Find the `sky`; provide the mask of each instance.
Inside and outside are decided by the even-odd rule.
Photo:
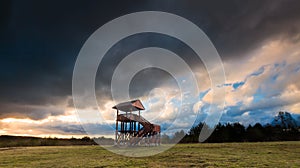
[[[156,68],[145,69],[136,74],[130,84],[129,93],[132,99],[141,99],[147,110],[142,113],[149,120],[159,124],[166,130],[172,122],[175,128],[187,128],[195,121],[202,121],[209,114],[209,110],[212,106],[212,91],[209,76],[202,61],[198,59],[192,49],[180,41],[172,37],[154,33],[146,33],[134,35],[121,40],[112,47],[105,55],[96,76],[96,86],[95,90],[99,107],[95,110],[84,106],[84,110],[101,114],[105,122],[89,120],[81,123],[76,114],[72,98],[72,78],[75,62],[81,48],[87,39],[100,27],[111,20],[129,13],[143,11],[163,11],[178,15],[191,21],[204,31],[216,48],[223,62],[226,80],[224,87],[226,91],[225,106],[222,112],[221,123],[238,122],[247,125],[259,122],[264,124],[269,123],[280,110],[292,112],[296,119],[300,120],[300,2],[295,0],[285,1],[281,0],[275,1],[260,0],[242,1],[231,0],[225,1],[190,1],[166,0],[162,2],[158,0],[132,1],[123,0],[95,1],[30,1],[0,1],[0,8],[0,124],[0,134],[37,136],[46,137],[81,137],[87,134],[83,128],[89,128],[94,135],[110,135],[114,124],[115,112],[110,108],[117,103],[112,100],[110,91],[111,77],[117,65],[129,54],[139,49],[147,47],[161,47],[172,51],[181,57],[192,69],[199,83],[199,92],[188,108],[184,112],[179,114],[179,105],[181,94],[176,82],[169,73]],[[186,72],[182,71],[183,81],[188,83],[192,81],[184,81]],[[181,122],[174,122],[179,117]],[[104,38],[101,42],[106,43]]]

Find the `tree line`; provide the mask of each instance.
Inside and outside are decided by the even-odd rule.
[[[110,145],[114,143],[114,140],[111,138],[100,137],[96,138],[91,138],[87,136],[85,136],[81,138],[59,138],[53,137],[55,138],[49,137],[42,138],[38,137],[29,137],[19,136],[1,135],[0,138],[0,147],[9,147],[30,146],[63,146],[84,145],[97,145],[97,142],[102,144],[103,145]]]
[[[239,123],[233,123],[221,124],[219,123],[215,128],[213,132],[209,138],[204,142],[209,143],[236,142],[252,142],[275,141],[300,141],[300,128],[287,128],[279,126],[275,126],[268,124],[263,126],[259,123],[246,127]],[[103,145],[113,145],[115,141],[111,138],[100,137],[98,138],[91,138],[86,136],[82,138],[71,138],[67,139],[59,138],[55,138],[47,137],[49,138],[29,137],[16,136],[0,135],[0,147],[6,147],[29,146],[56,146],[79,145],[96,145],[99,143]],[[201,131],[204,126],[208,126],[204,123],[200,123],[193,127],[186,133],[182,130],[177,132],[171,136],[164,134],[161,135],[161,144],[174,143],[199,143],[199,136]]]
[[[296,141],[300,140],[300,128],[286,128],[279,126],[275,126],[268,124],[264,126],[257,122],[254,126],[250,125],[246,127],[239,123],[233,123],[221,124],[219,123],[215,128],[213,132],[209,138],[205,142],[211,143],[232,142],[253,142],[276,141]],[[183,129],[182,131],[177,132],[172,136],[168,136],[165,134],[162,135],[162,143],[195,143],[199,142],[199,136],[203,126],[206,126],[205,123],[200,123],[193,127],[192,127],[188,133],[184,133]]]

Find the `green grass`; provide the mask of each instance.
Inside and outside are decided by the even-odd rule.
[[[155,156],[139,158],[126,157],[112,153],[99,146],[79,146],[31,147],[24,147],[0,149],[0,167],[300,167],[300,142],[266,142],[264,143],[231,143],[209,144],[179,144],[168,150]]]

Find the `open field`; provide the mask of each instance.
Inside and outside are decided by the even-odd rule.
[[[98,146],[69,146],[35,147],[1,148],[0,151],[0,167],[125,167],[123,166],[130,167],[300,167],[300,141],[296,142],[280,142],[246,143],[231,143],[209,144],[180,144],[160,154],[154,156],[142,158],[133,158],[117,155],[106,150]]]

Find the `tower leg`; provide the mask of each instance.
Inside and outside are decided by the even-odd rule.
[[[117,145],[118,137],[118,115],[119,111],[117,109],[117,114],[116,125],[115,138],[115,145]]]

